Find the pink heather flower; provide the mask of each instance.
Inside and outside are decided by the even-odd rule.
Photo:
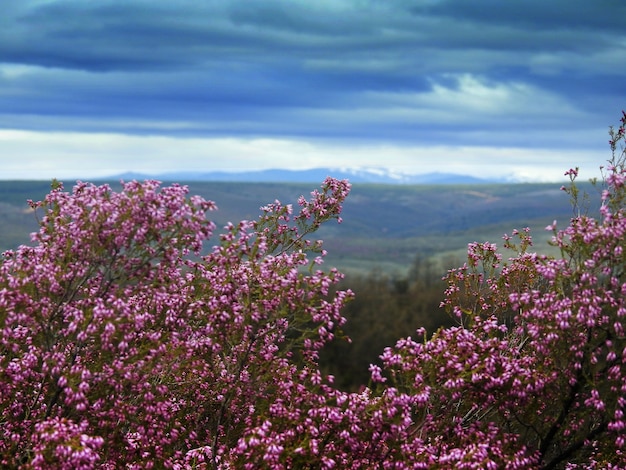
[[[552,224],[546,226],[545,229],[547,231],[552,231],[556,230],[557,225],[557,221],[555,219],[552,223]]]
[[[379,366],[371,364],[370,363],[369,370],[371,373],[371,377],[372,381],[382,383],[386,382],[386,378],[382,376],[382,370]]]

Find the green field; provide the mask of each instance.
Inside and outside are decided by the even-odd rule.
[[[377,269],[391,273],[404,273],[417,255],[434,260],[443,269],[464,261],[467,243],[487,241],[500,244],[503,234],[529,226],[535,242],[534,250],[543,253],[552,251],[547,242],[550,236],[543,228],[555,219],[565,228],[573,214],[568,195],[561,191],[559,183],[549,184],[430,185],[412,185],[408,186],[361,184],[354,185],[344,207],[343,224],[329,223],[316,236],[324,240],[324,247],[328,250],[327,265],[335,266],[344,271],[361,273]],[[307,195],[318,186],[314,184],[194,182],[189,184],[191,194],[199,194],[218,203],[219,211],[212,213],[219,228],[227,222],[258,218],[260,206],[277,199],[284,203],[296,204],[298,196]],[[37,219],[26,203],[27,199],[38,200],[45,196],[50,187],[50,182],[34,181],[0,181],[0,250],[7,250],[29,241],[29,233],[37,229]],[[592,187],[586,187],[595,201]]]

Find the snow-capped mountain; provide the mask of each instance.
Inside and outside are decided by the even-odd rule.
[[[347,179],[353,183],[400,184],[465,184],[498,183],[511,182],[504,179],[484,179],[462,174],[436,172],[423,174],[407,174],[380,168],[361,168],[357,169],[343,168],[314,168],[316,169],[298,170],[272,169],[267,170],[236,172],[195,172],[187,171],[173,172],[156,175],[151,175],[136,173],[127,173],[115,176],[114,178],[127,180],[132,179],[156,178],[166,181],[212,181],[235,182],[318,183],[322,181],[328,176],[340,179]]]

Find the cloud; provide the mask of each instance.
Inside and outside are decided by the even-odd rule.
[[[610,0],[604,2],[516,0],[506,2],[446,0],[398,0],[390,3],[367,0],[261,0],[253,2],[176,0],[105,0],[94,2],[75,0],[5,0],[0,21],[0,128],[61,134],[78,140],[80,133],[168,138],[170,142],[194,139],[252,141],[308,142],[314,146],[344,144],[369,146],[548,149],[555,152],[603,149],[607,128],[621,113],[626,65],[626,35],[622,24],[626,3]]]
[[[216,171],[238,171],[271,168],[305,169],[327,167],[371,168],[384,167],[394,171],[410,174],[437,172],[455,172],[481,177],[509,177],[516,180],[561,181],[565,170],[572,166],[580,166],[584,178],[598,176],[598,167],[604,162],[606,152],[572,151],[560,151],[549,149],[522,149],[514,147],[435,145],[407,145],[353,142],[341,142],[267,138],[180,138],[164,136],[133,136],[122,134],[60,133],[21,131],[0,131],[0,152],[9,157],[3,164],[3,179],[51,179],[70,180],[108,177],[127,171],[139,172],[156,176],[166,172],[185,170],[201,172]]]
[[[623,34],[623,23],[621,19],[626,13],[626,4],[617,0],[590,2],[583,0],[558,1],[547,2],[540,0],[513,1],[495,4],[492,0],[475,0],[471,2],[464,2],[452,0],[444,0],[431,2],[417,2],[418,6],[410,8],[417,15],[425,14],[451,18],[458,18],[468,22],[477,23],[481,25],[508,24],[523,29],[556,31],[577,29],[582,30],[597,30],[612,31]]]

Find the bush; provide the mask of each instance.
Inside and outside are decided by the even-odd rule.
[[[625,167],[626,151],[616,152],[618,142],[624,142],[625,113],[618,131],[611,130],[612,157],[606,170],[599,221],[578,213],[564,230],[557,231],[556,222],[546,228],[554,232],[553,244],[560,248],[563,257],[557,259],[528,253],[532,240],[526,230],[505,237],[505,247],[513,251],[514,256],[504,263],[494,243],[470,244],[468,252],[468,261],[463,267],[450,271],[447,277],[448,287],[443,304],[461,326],[441,330],[428,341],[403,340],[383,353],[383,361],[392,383],[412,400],[414,438],[412,450],[427,467],[452,466],[463,468],[622,468],[626,466],[624,409],[626,405],[626,279],[624,275],[626,258]],[[580,199],[574,182],[579,170],[568,170],[572,185],[563,189],[571,194],[575,203]]]
[[[34,246],[5,253],[0,269],[0,465],[7,468],[92,468],[96,466],[167,467],[204,461],[214,466],[227,461],[245,431],[260,420],[280,397],[295,375],[314,376],[318,352],[344,321],[339,312],[349,293],[340,291],[330,300],[325,293],[341,276],[335,270],[327,274],[312,269],[322,258],[313,259],[308,274],[300,270],[308,264],[307,252],[321,252],[321,244],[306,239],[323,221],[339,218],[341,203],[350,189],[347,183],[328,179],[321,192],[315,191],[310,201],[300,199],[300,213],[293,218],[291,207],[276,202],[263,208],[259,221],[229,225],[212,251],[199,259],[202,244],[215,229],[205,216],[215,205],[198,197],[186,198],[186,188],[176,185],[162,189],[156,181],[126,183],[118,194],[107,187],[78,183],[70,195],[58,183],[44,201],[30,205],[44,212],[39,232],[33,235]]]

